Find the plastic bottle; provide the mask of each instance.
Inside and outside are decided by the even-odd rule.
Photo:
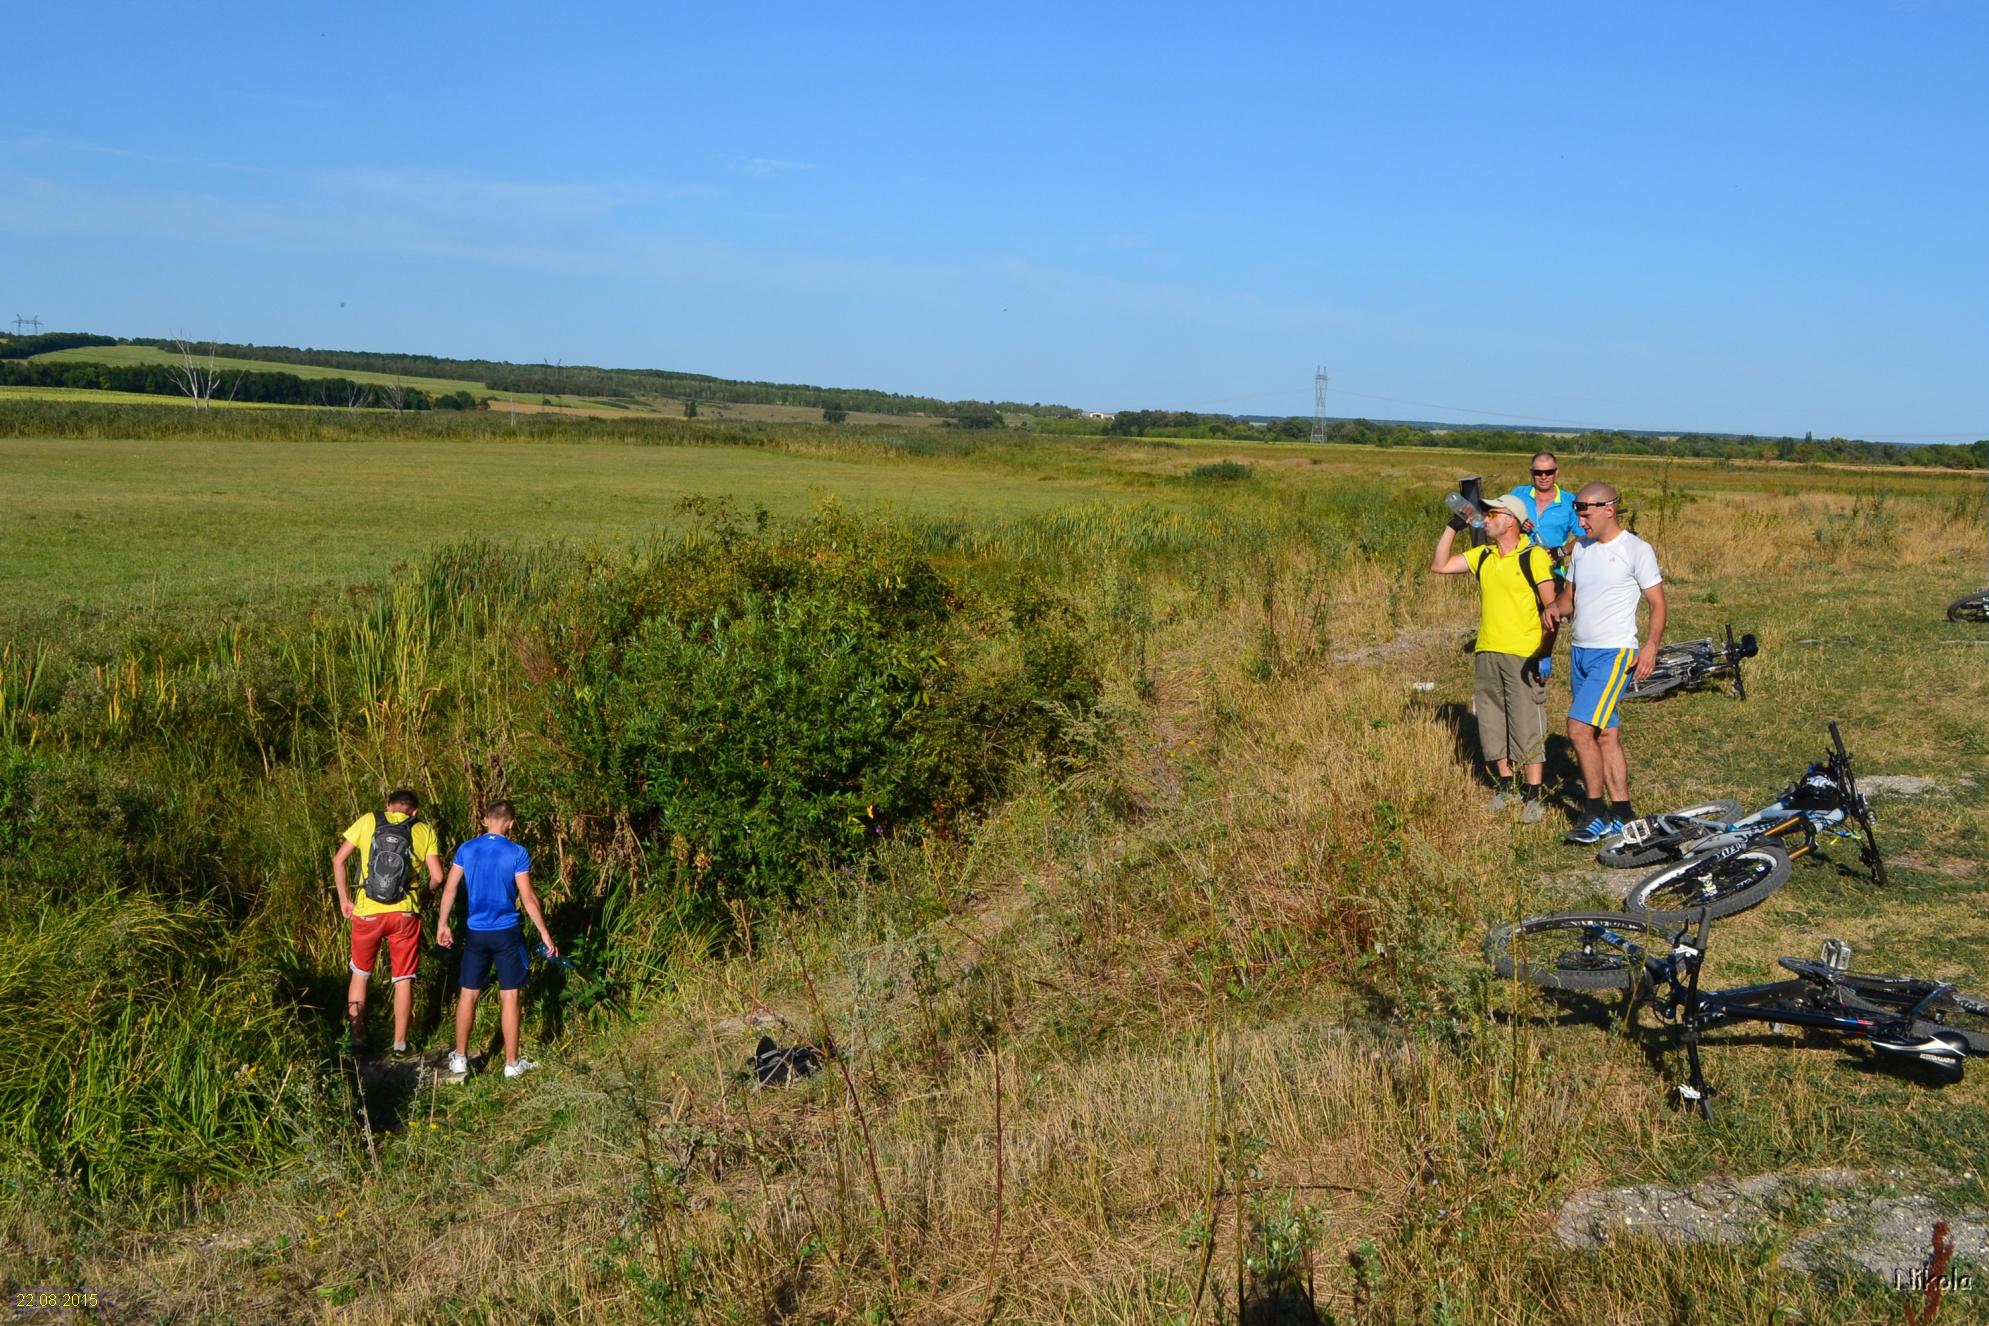
[[[1475,530],[1483,530],[1484,516],[1477,506],[1458,493],[1452,492],[1445,495],[1445,503],[1454,514],[1465,519],[1469,526]]]

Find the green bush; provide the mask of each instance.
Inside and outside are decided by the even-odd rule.
[[[1189,478],[1195,480],[1223,482],[1241,481],[1252,477],[1253,469],[1249,465],[1231,460],[1225,460],[1197,466],[1189,471]]]
[[[703,908],[729,897],[790,896],[812,872],[851,863],[880,838],[924,831],[935,819],[973,809],[999,790],[1008,768],[1037,754],[1055,754],[1064,721],[1095,703],[1100,680],[1076,631],[1034,628],[1054,614],[1041,604],[1018,611],[967,603],[900,530],[828,507],[795,527],[746,530],[729,511],[710,511],[688,545],[594,570],[593,581],[549,626],[549,725],[560,743],[556,795],[567,810],[625,823],[645,848],[645,866]]]

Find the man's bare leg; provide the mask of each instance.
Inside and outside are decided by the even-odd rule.
[[[1598,740],[1597,730],[1593,725],[1570,718],[1567,727],[1568,735],[1576,750],[1586,796],[1592,801],[1604,799],[1605,782],[1604,759]]]
[[[1609,800],[1614,803],[1626,803],[1630,800],[1628,782],[1627,762],[1620,738],[1620,729],[1604,728],[1595,733],[1601,759],[1602,781]]]

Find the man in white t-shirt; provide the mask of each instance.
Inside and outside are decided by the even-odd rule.
[[[1565,582],[1556,603],[1543,616],[1549,627],[1572,618],[1570,684],[1573,695],[1567,729],[1580,761],[1586,800],[1579,825],[1564,841],[1585,845],[1603,843],[1616,837],[1632,817],[1627,766],[1618,728],[1617,703],[1632,677],[1642,680],[1653,672],[1666,620],[1666,602],[1657,560],[1651,546],[1619,524],[1616,490],[1604,483],[1590,483],[1578,492],[1574,506],[1585,536],[1576,541]],[[1640,649],[1636,610],[1640,600],[1650,604],[1649,630]]]

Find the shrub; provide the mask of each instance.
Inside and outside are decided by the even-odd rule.
[[[1231,460],[1224,460],[1195,467],[1189,471],[1188,477],[1193,480],[1231,482],[1249,479],[1254,474],[1251,466]]]

